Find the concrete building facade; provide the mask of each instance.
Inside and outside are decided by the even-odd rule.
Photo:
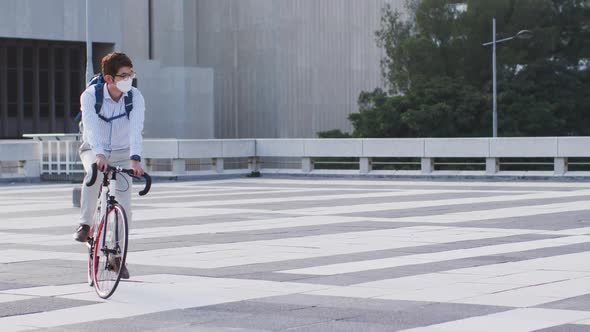
[[[152,138],[197,138],[314,137],[318,131],[333,129],[351,130],[347,115],[358,110],[356,102],[360,91],[373,89],[382,84],[379,62],[383,53],[375,44],[374,32],[379,28],[381,9],[387,2],[401,9],[402,0],[126,0],[91,1],[95,64],[109,50],[119,50],[131,55],[138,75],[137,85],[143,92],[147,102],[145,136]],[[34,131],[67,131],[71,123],[65,118],[76,112],[76,86],[84,87],[82,78],[64,70],[52,75],[51,62],[48,67],[46,84],[44,69],[37,70],[47,48],[48,54],[65,47],[79,73],[86,35],[85,0],[7,0],[0,4],[0,117],[6,127]],[[15,53],[17,58],[30,51],[32,55],[30,68],[20,66],[18,59],[13,69],[8,63],[9,54]],[[50,87],[51,94],[62,93],[70,102],[38,98],[39,91]],[[47,116],[42,112],[50,112],[50,116],[64,114],[53,121],[64,125],[41,126]],[[17,96],[7,101],[2,103],[2,96],[12,94]],[[68,83],[70,93],[66,94],[60,85]],[[60,74],[69,77],[66,83],[58,79]],[[13,41],[26,41],[34,44],[21,44]],[[0,127],[0,138],[7,135]]]

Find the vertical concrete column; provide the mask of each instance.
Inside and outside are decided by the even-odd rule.
[[[369,158],[363,157],[361,158],[360,159],[360,174],[367,174],[371,172],[372,170],[371,163],[371,159]]]
[[[565,174],[568,170],[567,162],[567,158],[554,158],[554,175],[565,175]]]
[[[421,170],[422,174],[429,174],[433,172],[434,170],[434,158],[421,158]]]
[[[172,162],[172,171],[173,175],[182,175],[186,174],[186,160],[182,159],[173,159]]]
[[[36,160],[29,160],[25,161],[19,161],[18,174],[22,176],[24,176],[28,178],[40,178],[41,173],[40,162]]]
[[[250,158],[249,159],[248,168],[250,172],[254,172],[259,171],[259,168],[260,162],[258,157],[252,157]]]
[[[148,158],[142,160],[142,165],[143,163],[145,165],[144,169],[149,173],[151,173],[153,170],[153,163],[152,159]]]
[[[497,158],[486,158],[486,174],[489,175],[493,175],[499,172],[499,159]]]
[[[224,171],[224,159],[222,158],[215,158],[213,160],[215,167],[217,173],[223,173]]]
[[[305,173],[310,173],[313,169],[313,164],[311,158],[305,157],[303,158],[302,159],[302,171]]]

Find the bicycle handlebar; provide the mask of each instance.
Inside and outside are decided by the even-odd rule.
[[[151,176],[147,173],[145,173],[142,175],[146,182],[144,189],[139,192],[139,195],[142,196],[146,195],[150,190],[152,181]],[[91,178],[85,185],[89,187],[95,184],[98,172],[96,163],[91,164],[92,173]],[[109,165],[104,173],[113,172],[122,172],[134,177],[134,173],[132,169],[118,169],[117,167],[113,167]]]
[[[86,186],[90,187],[90,186],[94,185],[95,182],[97,177],[97,164],[95,163],[94,162],[91,166],[92,172],[91,178],[86,184]]]

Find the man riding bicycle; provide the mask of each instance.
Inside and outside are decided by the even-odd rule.
[[[91,166],[95,162],[99,171],[105,171],[107,165],[127,167],[133,170],[135,176],[141,176],[145,173],[140,164],[142,149],[142,133],[144,124],[145,106],[144,98],[137,88],[132,87],[132,82],[135,76],[131,59],[123,53],[114,52],[106,55],[102,60],[102,78],[97,84],[90,85],[81,95],[81,104],[83,139],[79,152],[86,174],[84,183],[88,182],[92,173]],[[93,222],[93,216],[97,207],[97,200],[102,178],[91,186],[82,185],[80,224],[74,236],[75,241],[87,242]],[[129,175],[122,173],[117,192],[119,201],[127,213],[128,220],[131,221],[131,187],[132,181]],[[122,279],[128,279],[130,274],[124,265],[120,274]]]

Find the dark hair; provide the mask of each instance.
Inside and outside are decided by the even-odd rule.
[[[102,67],[102,72],[103,76],[109,75],[114,76],[116,75],[121,67],[133,67],[131,59],[127,55],[123,53],[117,52],[111,52],[103,57],[101,61]]]

